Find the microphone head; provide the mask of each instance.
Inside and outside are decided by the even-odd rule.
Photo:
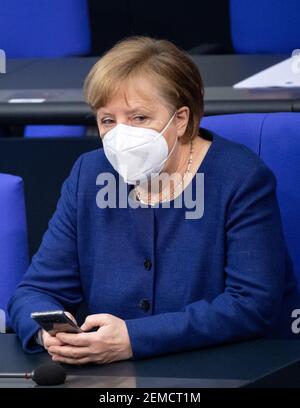
[[[54,363],[48,363],[50,364],[45,364],[38,367],[33,371],[32,378],[38,385],[48,386],[59,385],[64,383],[66,379],[66,371],[61,365]]]

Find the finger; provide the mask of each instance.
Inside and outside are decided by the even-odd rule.
[[[86,364],[92,362],[92,360],[88,357],[87,357],[80,359],[76,359],[64,357],[56,355],[54,356],[52,356],[52,360],[57,362],[74,365],[79,365]]]
[[[57,346],[65,344],[62,341],[55,337],[51,337],[49,338],[43,338],[43,341],[44,345],[49,347],[49,346],[53,345]]]
[[[54,346],[56,347],[60,347],[64,345],[66,343],[58,342],[53,342],[49,343],[44,343],[44,348],[47,350],[49,350],[49,348]]]
[[[107,324],[110,319],[111,316],[107,314],[94,314],[96,315],[91,315],[87,317],[84,323],[81,327],[82,330],[87,331],[92,329],[96,327],[100,327]]]
[[[48,351],[52,354],[55,355],[68,358],[79,359],[86,357],[88,357],[91,353],[89,348],[87,347],[82,347],[62,346],[58,347],[54,346],[51,346]]]
[[[44,341],[44,344],[48,345],[48,347],[52,345],[58,346],[61,345],[65,344],[62,341],[55,337],[52,338],[50,338]]]
[[[91,341],[90,337],[91,333],[57,333],[56,336],[59,340],[66,344],[72,345],[75,346],[86,346],[90,345]]]
[[[45,348],[48,348],[53,345],[53,346],[57,346],[64,345],[64,343],[56,337],[49,335],[46,331],[44,335],[43,333],[43,343]]]

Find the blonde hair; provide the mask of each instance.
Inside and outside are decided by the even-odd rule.
[[[197,67],[187,53],[176,46],[170,41],[141,36],[132,36],[124,39],[115,44],[110,50],[106,52],[92,68],[84,82],[84,92],[86,101],[94,111],[104,106],[119,88],[121,83],[138,75],[143,75],[153,80],[161,97],[174,109],[178,109],[183,106],[187,106],[190,110],[188,125],[183,140],[187,141],[199,132],[199,126],[204,110],[203,96],[204,92],[202,79]]]

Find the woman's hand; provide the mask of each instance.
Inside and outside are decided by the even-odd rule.
[[[54,361],[70,364],[81,364],[92,363],[103,364],[110,363],[114,361],[125,360],[132,357],[132,351],[129,337],[125,321],[112,315],[106,314],[91,315],[86,318],[85,322],[81,327],[86,333],[70,334],[72,333],[56,333],[56,339],[65,344],[51,345],[48,349]],[[87,332],[94,328],[99,328],[94,332]]]
[[[52,354],[49,350],[50,347],[53,346],[62,346],[64,343],[54,336],[50,335],[48,332],[43,329],[41,329],[41,334],[43,345],[43,347],[47,350],[50,355],[52,355]]]
[[[61,341],[57,338],[56,337],[51,335],[46,331],[43,329],[39,329],[41,330],[41,334],[43,346],[48,352],[51,356],[52,355],[49,349],[52,346],[61,346],[65,344],[65,343]],[[73,321],[77,324],[76,320],[72,314],[68,312],[65,312],[66,315]]]

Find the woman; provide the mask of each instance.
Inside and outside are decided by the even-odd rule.
[[[290,300],[295,293],[295,282],[284,244],[273,174],[256,155],[244,146],[230,141],[199,127],[203,112],[203,87],[199,72],[187,54],[168,41],[141,37],[132,37],[117,44],[101,58],[88,75],[85,84],[86,100],[95,113],[104,148],[81,155],[63,186],[58,206],[38,251],[9,304],[10,320],[27,352],[41,351],[43,344],[54,360],[71,364],[104,363],[132,358],[136,359],[258,337],[273,336],[289,332]],[[82,327],[85,332],[79,334],[59,333],[54,337],[39,329],[30,318],[30,312],[62,309],[74,314],[82,300],[87,303],[90,313]],[[192,202],[201,207],[193,216],[187,212]],[[120,193],[125,191],[129,196],[126,206]],[[192,192],[188,200],[182,200],[188,189]],[[163,175],[168,176],[159,183],[154,182]]]

